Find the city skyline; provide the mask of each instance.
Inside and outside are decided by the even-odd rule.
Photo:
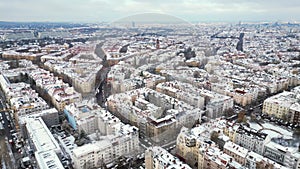
[[[275,0],[172,0],[71,0],[1,0],[0,8],[0,169],[149,169],[300,169],[300,0],[283,1]]]
[[[227,0],[216,0],[210,1],[206,0],[172,1],[167,0],[165,1],[144,1],[142,2],[134,0],[119,1],[119,0],[110,1],[106,0],[91,0],[83,1],[77,0],[73,1],[65,0],[60,1],[56,0],[50,1],[46,1],[28,0],[24,1],[18,0],[0,2],[0,21],[6,21],[29,22],[84,22],[112,22],[133,15],[144,13],[155,13],[171,15],[189,22],[237,22],[241,21],[248,22],[257,22],[266,21],[270,22],[283,21],[287,21],[292,22],[300,20],[300,16],[298,14],[300,7],[300,2],[296,0],[292,0],[284,2],[278,0],[274,1],[267,0],[263,1],[253,0],[255,1],[235,0],[231,1]]]

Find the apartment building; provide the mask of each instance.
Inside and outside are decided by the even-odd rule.
[[[227,154],[233,157],[233,159],[242,165],[245,165],[246,163],[246,157],[249,151],[249,150],[238,145],[230,141],[225,143],[223,151]]]
[[[222,169],[232,168],[235,169],[245,169],[241,164],[234,160],[236,159],[232,158],[234,157],[222,152],[219,148],[209,145],[208,145],[201,147],[199,150],[198,165],[198,169]]]
[[[25,119],[26,125],[26,133],[24,133],[26,139],[27,137],[29,141],[30,148],[34,150],[36,159],[37,161],[38,168],[43,169],[49,169],[53,168],[62,169],[64,168],[60,160],[61,155],[62,151],[58,143],[49,130],[41,117],[36,118],[32,117],[29,117]]]
[[[107,135],[114,134],[115,132],[115,126],[119,125],[121,122],[118,118],[113,115],[108,111],[105,110],[98,105],[92,101],[90,101],[84,100],[83,102],[75,103],[73,103],[65,107],[64,112],[70,125],[76,130],[82,131],[83,130],[86,134],[90,134],[98,132],[103,135]]]
[[[95,92],[96,83],[96,79],[98,75],[102,69],[102,60],[98,57],[91,53],[82,53],[73,57],[67,61],[58,61],[50,60],[45,62],[44,64],[47,69],[53,72],[59,74],[62,78],[63,76],[64,80],[71,84],[75,89],[77,91],[84,94]]]
[[[199,152],[199,148],[203,146],[205,144],[209,144],[214,145],[214,144],[210,139],[210,131],[206,128],[202,126],[197,127],[190,129],[183,127],[177,137],[176,144],[176,156],[183,160],[193,168],[197,168],[198,164]]]
[[[249,152],[246,158],[246,162],[245,167],[248,169],[281,169],[288,169],[288,168],[281,165],[267,158],[252,151],[250,152]]]
[[[190,84],[177,81],[170,81],[172,82],[167,82],[158,84],[156,88],[156,90],[165,94],[183,101],[196,107],[202,110],[205,106],[206,112],[206,116],[210,118],[216,118],[222,116],[223,112],[233,107],[233,99],[230,97],[213,92],[205,89],[201,89],[197,88]]]
[[[49,93],[52,99],[51,99],[54,106],[55,107],[60,111],[64,111],[63,110],[65,106],[75,102],[80,102],[82,99],[81,94],[75,91],[73,87],[59,86],[49,89],[48,93]]]
[[[9,87],[9,91],[6,95],[8,96],[9,100],[10,107],[14,110],[17,111],[19,116],[28,115],[26,114],[31,114],[34,112],[45,110],[49,108],[49,107],[45,100],[38,96],[38,92],[37,94],[33,89],[32,90],[29,84],[23,83],[12,83]]]
[[[275,162],[280,164],[288,168],[293,169],[299,169],[300,167],[300,153],[298,152],[299,142],[298,140],[292,139],[277,138],[273,138],[270,142],[265,145],[264,152],[264,157],[266,157],[274,161]]]
[[[226,127],[223,128],[223,131],[224,135],[228,136],[229,138],[232,142],[236,142],[235,137],[236,139],[236,131],[238,130],[239,126],[239,124],[231,123],[232,122],[227,122]]]
[[[234,143],[243,147],[258,154],[263,155],[264,145],[270,141],[270,137],[266,134],[261,132],[256,131],[255,129],[251,129],[245,126],[241,125],[240,125],[238,129],[236,131],[235,136]]]
[[[24,118],[25,119],[29,117],[36,118],[41,117],[48,128],[54,125],[58,125],[59,123],[59,118],[58,111],[54,108],[49,108],[51,109],[46,109],[41,111],[37,111],[31,114],[19,116],[20,124],[23,125],[25,124]]]
[[[190,92],[193,90],[197,90],[194,86],[190,85],[189,84],[176,81],[171,81],[173,82],[167,82],[158,84],[156,87],[156,91],[160,92],[175,98],[183,101],[191,105],[200,109],[203,109],[204,107],[204,103],[205,99],[198,93]]]
[[[113,113],[115,113],[122,120],[124,120],[135,126],[139,127],[141,135],[145,134],[144,136],[152,137],[155,140],[159,141],[168,135],[172,135],[173,132],[177,131],[173,129],[179,129],[183,126],[192,126],[196,120],[200,119],[203,112],[199,109],[192,106],[176,99],[148,88],[143,88],[135,90],[110,96],[107,100],[108,109]]]
[[[139,142],[138,129],[135,127],[129,125],[125,125],[120,122],[118,127],[113,135],[108,135],[100,137],[97,141],[91,142],[93,143],[82,145],[84,146],[77,147],[72,150],[72,154],[71,156],[74,163],[74,167],[79,169],[99,167],[102,167],[109,163],[110,163],[122,156],[131,155],[139,152]]]
[[[74,88],[65,83],[60,79],[56,77],[48,71],[39,68],[34,71],[30,72],[29,73],[29,77],[36,85],[41,94],[46,96],[51,102],[58,111],[63,111],[63,110],[65,106],[74,102],[80,102],[82,99],[82,95],[76,91],[75,90]]]
[[[35,155],[36,160],[38,169],[63,169],[65,168],[62,164],[60,160],[55,152],[56,151],[51,150],[49,151],[36,152]]]
[[[23,52],[19,52],[12,50],[10,51],[6,51],[2,53],[2,58],[9,59],[14,59],[18,60],[23,59],[34,61],[39,59],[42,56],[48,53],[36,53],[28,52],[30,53]]]
[[[296,124],[300,124],[300,104],[298,103],[294,103],[292,106],[291,104],[289,116],[290,118],[290,122]]]
[[[298,101],[297,94],[293,92],[289,92],[285,91],[283,92],[278,94],[270,97],[265,100],[263,104],[263,108],[262,112],[276,117],[279,118],[292,122],[299,122],[299,118]]]
[[[160,147],[154,146],[156,147],[151,147],[146,150],[145,155],[145,165],[146,169],[190,169],[192,168],[188,165],[184,163],[164,149]]]
[[[233,98],[234,102],[240,105],[245,106],[250,104],[254,102],[257,98],[259,94],[260,88],[259,88],[256,86],[251,86],[248,84],[232,84],[233,82],[224,83],[224,81],[219,82],[221,83],[212,83],[211,86],[211,90],[215,92],[229,96]],[[233,87],[235,86],[248,86],[246,87]],[[237,83],[240,83],[236,80],[231,80]]]

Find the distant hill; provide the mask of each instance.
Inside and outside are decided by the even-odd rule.
[[[112,24],[115,23],[128,23],[133,24],[131,23],[150,24],[189,24],[189,22],[185,21],[185,20],[171,15],[159,13],[142,13],[140,14],[132,15],[121,18],[118,19],[112,22]]]

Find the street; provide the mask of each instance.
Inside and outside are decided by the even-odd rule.
[[[3,126],[4,130],[2,133],[5,135],[1,135],[0,141],[3,145],[6,144],[5,148],[2,148],[2,145],[1,147],[1,154],[3,154],[3,160],[6,166],[6,168],[9,168],[14,169],[19,168],[19,162],[24,156],[23,154],[19,152],[19,150],[16,145],[16,142],[18,135],[14,124],[13,115],[9,109],[6,104],[5,97],[2,91],[0,89],[0,121]]]
[[[15,160],[13,156],[13,152],[11,148],[12,146],[8,145],[10,144],[8,143],[12,136],[11,137],[10,129],[10,125],[9,120],[11,119],[7,119],[7,111],[2,111],[4,108],[5,107],[1,99],[0,102],[0,110],[1,108],[0,116],[1,122],[4,128],[4,135],[0,135],[0,150],[1,158],[0,156],[2,168],[14,169],[17,165],[15,164]]]

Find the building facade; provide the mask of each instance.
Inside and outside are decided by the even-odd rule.
[[[186,169],[190,169],[192,168],[188,165],[184,163],[164,149],[160,147],[150,147],[152,148],[148,148],[145,153],[145,165],[146,169],[180,169],[178,168],[182,169],[182,168]]]

